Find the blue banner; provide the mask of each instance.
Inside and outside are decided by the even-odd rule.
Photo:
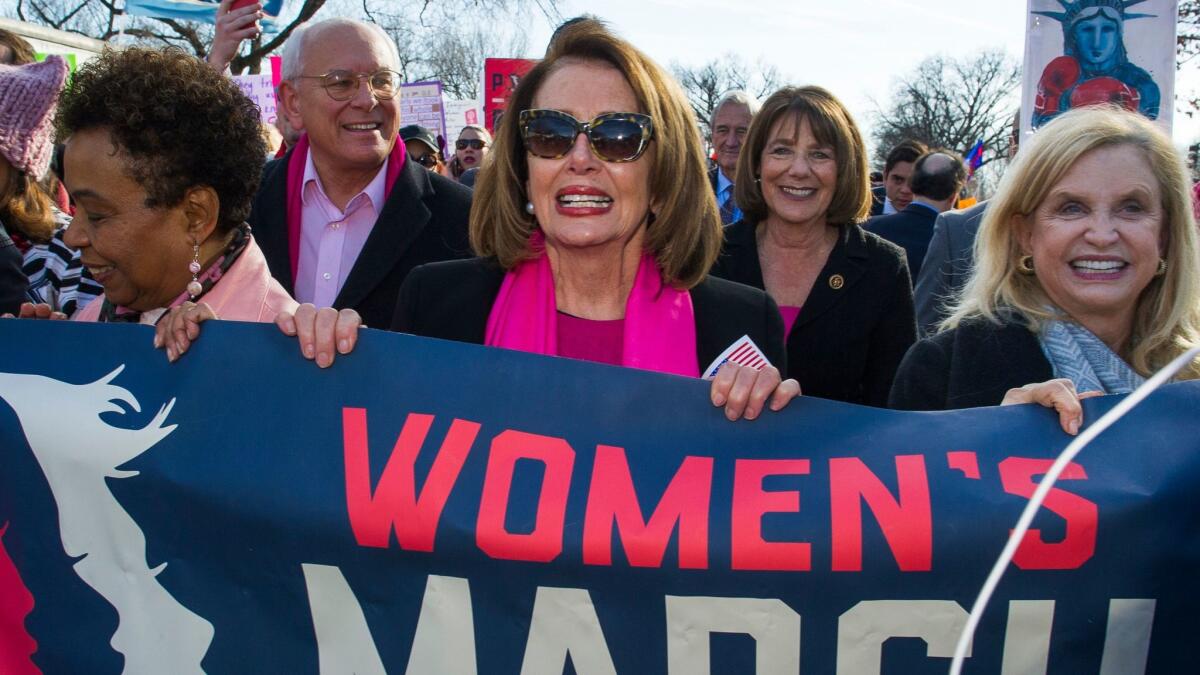
[[[146,327],[0,320],[0,563],[0,672],[173,673],[833,673],[851,675],[944,673],[974,597],[1041,474],[1068,441],[1050,410],[1029,406],[932,413],[894,412],[804,398],[757,421],[730,423],[711,404],[703,381],[366,330],[356,351],[323,371],[299,357],[296,344],[271,325],[213,322],[181,362],[169,364]],[[984,617],[964,673],[1193,673],[1194,614],[1200,598],[1200,434],[1195,433],[1200,383],[1165,386],[1087,448],[1052,492]],[[1087,400],[1085,416],[1093,421],[1118,399]]]
[[[126,0],[124,12],[129,15],[166,19],[194,21],[215,24],[216,20],[216,12],[219,4],[219,0]],[[277,32],[279,28],[277,20],[283,5],[283,0],[261,0],[265,16],[261,23],[266,32]]]

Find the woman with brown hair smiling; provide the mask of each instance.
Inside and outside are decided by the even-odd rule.
[[[901,249],[859,227],[871,207],[867,159],[860,133],[843,104],[822,87],[785,87],[769,97],[751,125],[739,159],[735,198],[745,217],[725,229],[725,248],[712,274],[768,291],[780,307],[787,330],[787,376],[797,379],[807,395],[881,407],[886,405],[894,373],[916,334],[911,282]]]

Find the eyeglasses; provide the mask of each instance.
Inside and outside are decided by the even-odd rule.
[[[438,163],[438,159],[435,153],[430,152],[418,158],[414,158],[416,162],[427,168],[431,169],[436,167]]]
[[[379,100],[391,100],[398,91],[401,80],[401,76],[393,70],[383,69],[373,73],[353,73],[341,70],[335,70],[322,75],[299,75],[304,79],[316,79],[330,97],[337,101],[347,101],[356,96],[363,80],[367,81],[370,92]]]
[[[650,116],[638,113],[604,113],[589,122],[581,122],[572,116],[556,110],[534,109],[522,111],[520,115],[520,129],[527,152],[537,157],[549,159],[558,159],[569,153],[579,133],[584,133],[588,139],[590,149],[595,156],[603,161],[618,163],[635,161],[642,155],[653,135],[653,122]]]
[[[464,150],[469,147],[475,150],[481,150],[487,146],[487,143],[481,139],[460,139],[455,142],[455,146],[457,150]]]

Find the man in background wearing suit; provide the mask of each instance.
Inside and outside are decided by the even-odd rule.
[[[867,225],[868,230],[904,248],[906,252],[911,278],[916,279],[927,251],[937,216],[953,207],[966,180],[966,171],[962,158],[952,151],[942,149],[925,153],[914,163],[910,183],[913,196],[911,203],[899,213],[874,218]]]
[[[716,104],[710,123],[712,145],[717,155],[716,165],[709,170],[710,182],[716,196],[723,225],[728,225],[740,219],[742,214],[734,199],[734,181],[738,159],[744,138],[754,116],[760,108],[760,103],[745,91],[731,91]]]
[[[273,276],[301,303],[357,311],[366,326],[390,326],[400,286],[409,271],[420,264],[471,256],[466,229],[472,191],[415,163],[399,139],[399,57],[394,41],[376,25],[337,17],[303,26],[287,42],[283,53],[280,101],[293,125],[304,134],[285,156],[267,165],[248,220]]]
[[[986,210],[986,200],[966,209],[946,212],[937,217],[932,237],[919,276],[914,278],[914,298],[919,330],[924,336],[936,332],[938,324],[949,315],[948,306],[968,280],[973,268],[974,241]],[[1009,161],[1015,157],[1020,145],[1020,112],[1013,117],[1007,153]]]
[[[914,299],[918,325],[922,335],[929,335],[936,332],[938,324],[948,315],[946,303],[954,298],[965,284],[972,270],[974,241],[988,203],[982,202],[965,209],[945,212],[937,216],[932,237],[915,286]]]

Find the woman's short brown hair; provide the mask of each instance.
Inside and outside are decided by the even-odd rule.
[[[528,162],[519,127],[519,112],[533,107],[533,100],[548,76],[567,62],[601,62],[615,67],[630,85],[641,110],[653,118],[654,136],[645,156],[638,161],[651,161],[650,198],[658,207],[646,230],[646,250],[654,255],[666,282],[687,289],[702,281],[719,253],[723,234],[714,195],[709,184],[697,121],[680,87],[661,67],[627,42],[614,35],[597,19],[583,19],[561,29],[545,58],[522,78],[499,125],[493,147],[477,181],[470,218],[471,245],[480,256],[496,256],[503,268],[510,268],[530,256],[529,240],[537,221],[525,211]]]
[[[735,199],[746,218],[756,222],[766,219],[768,210],[760,185],[762,155],[772,130],[778,121],[791,116],[798,131],[801,120],[807,120],[817,141],[833,149],[837,167],[837,180],[826,218],[827,224],[840,225],[862,221],[869,214],[871,204],[869,174],[866,150],[859,130],[846,107],[826,89],[816,86],[793,87],[789,86],[776,91],[764,102],[760,111],[752,121],[739,157],[735,186]]]

